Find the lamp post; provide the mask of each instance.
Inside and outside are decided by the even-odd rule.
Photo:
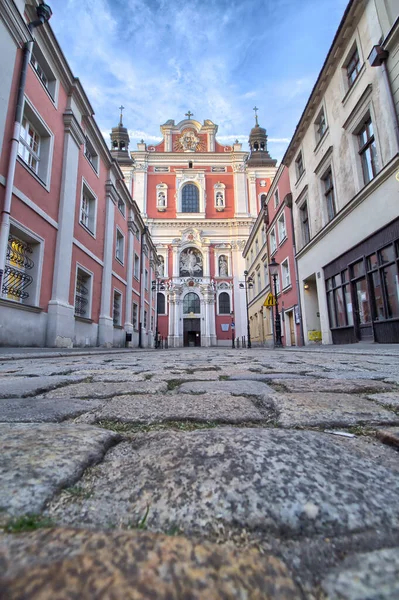
[[[164,291],[165,289],[165,285],[163,281],[158,278],[157,279],[152,281],[152,283],[151,290],[156,292],[156,300],[155,304],[156,308],[156,321],[155,344],[156,350],[159,346],[159,334],[158,323],[159,323],[158,319],[159,315],[158,304],[158,292],[160,291]]]
[[[281,323],[279,311],[278,307],[277,288],[277,282],[279,262],[278,264],[273,256],[272,260],[269,264],[269,271],[274,283],[274,294],[276,303],[275,306],[275,347],[282,347],[281,330]]]
[[[251,348],[250,324],[249,316],[248,295],[248,288],[253,288],[253,278],[248,276],[248,272],[246,269],[244,272],[245,281],[245,285],[244,283],[240,283],[239,286],[242,290],[245,288],[246,294],[246,300],[247,322],[247,336],[248,342],[246,347]]]
[[[235,341],[234,337],[235,329],[234,317],[234,313],[233,311],[229,314],[231,314],[231,332],[232,344],[232,348],[235,348]]]

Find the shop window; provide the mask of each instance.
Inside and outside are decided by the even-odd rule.
[[[381,320],[399,318],[399,262],[397,252],[393,243],[367,257],[367,267],[370,279],[372,307],[373,307],[373,320]]]
[[[339,327],[353,326],[353,312],[350,289],[350,285],[348,279],[348,271],[346,270],[326,280],[327,299],[330,327],[331,329]]]

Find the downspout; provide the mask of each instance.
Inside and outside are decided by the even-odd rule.
[[[145,302],[144,294],[145,296],[144,283],[144,259],[143,261],[144,253],[144,244],[146,240],[146,235],[148,230],[145,225],[141,236],[140,259],[140,282],[139,317],[139,348],[143,349],[142,340],[142,334],[143,314]]]
[[[286,206],[290,209],[291,221],[293,252],[295,272],[295,276],[297,292],[298,296],[298,309],[300,324],[300,338],[301,346],[305,346],[304,339],[303,324],[301,306],[301,293],[299,283],[299,278],[297,262],[296,257],[296,247],[295,234],[293,214],[293,203],[292,194],[288,193],[285,199]]]
[[[10,225],[10,217],[16,166],[24,104],[24,98],[28,68],[32,53],[34,41],[33,38],[24,44],[24,52],[20,75],[13,132],[11,143],[3,208],[1,213],[0,234],[0,297],[2,292],[2,282],[6,259],[7,250]],[[41,3],[37,9],[38,19],[29,23],[28,28],[31,35],[33,29],[42,25],[49,20],[52,14],[50,7]]]

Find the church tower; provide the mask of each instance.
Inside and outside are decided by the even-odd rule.
[[[120,118],[118,126],[113,128],[110,135],[111,139],[111,154],[115,160],[117,160],[120,165],[129,166],[133,165],[133,161],[129,153],[129,147],[130,139],[128,134],[128,130],[123,125],[123,111],[124,107],[122,106],[118,108],[120,108]]]

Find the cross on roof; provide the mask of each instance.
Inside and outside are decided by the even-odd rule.
[[[119,125],[121,126],[123,125],[122,120],[123,114],[122,114],[125,107],[122,104],[119,108],[120,112],[120,121]]]
[[[259,109],[255,106],[253,109],[255,112],[256,125],[258,126],[258,119],[257,112]]]
[[[186,114],[185,112],[185,116],[189,117],[187,118],[190,119],[192,118],[190,117],[195,115],[189,110]]]

